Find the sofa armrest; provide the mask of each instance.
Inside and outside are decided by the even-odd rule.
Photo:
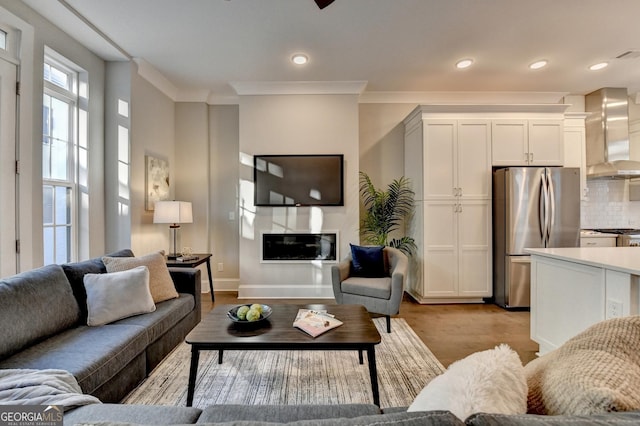
[[[334,297],[337,303],[342,303],[342,299],[341,282],[347,279],[349,275],[351,267],[351,263],[350,258],[345,258],[336,265],[331,266],[331,274]]]
[[[201,310],[202,299],[201,280],[201,273],[200,269],[179,267],[169,267],[168,269],[177,291],[180,293],[187,293],[194,296],[195,304],[195,308],[199,313]]]

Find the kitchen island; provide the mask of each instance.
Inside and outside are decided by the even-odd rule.
[[[560,346],[570,338],[594,324],[608,318],[639,314],[640,290],[640,250],[636,247],[578,247],[570,248],[525,249],[531,256],[531,338],[540,345],[539,356]]]

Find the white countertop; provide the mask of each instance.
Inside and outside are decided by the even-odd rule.
[[[574,247],[568,248],[524,249],[524,251],[531,254],[561,260],[618,271],[635,275],[640,275],[640,247]]]

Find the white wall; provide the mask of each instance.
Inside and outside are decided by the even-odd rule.
[[[176,169],[174,152],[175,128],[175,103],[159,90],[135,72],[137,67],[133,66],[131,80],[131,181],[130,185],[131,203],[131,248],[136,255],[142,255],[162,249],[169,252],[169,227],[165,224],[153,224],[153,211],[145,211],[145,156],[150,155],[168,161],[170,170],[170,180],[183,173]],[[175,194],[175,185],[171,184],[171,199]]]
[[[345,255],[349,242],[358,241],[358,100],[356,95],[285,95],[279,96],[242,96],[240,102],[240,173],[240,241],[239,245],[240,273],[239,297],[334,297],[331,287],[330,264],[302,263],[267,264],[259,262],[260,254],[261,232],[322,231],[338,230],[339,236],[339,257]],[[311,207],[287,208],[253,207],[252,156],[258,154],[330,154],[343,153],[345,162],[345,205],[341,207]]]
[[[106,71],[105,92],[105,153],[104,157],[105,167],[105,204],[106,248],[105,253],[110,253],[131,246],[131,209],[130,180],[131,170],[119,170],[119,158],[125,164],[131,161],[130,153],[131,131],[131,79],[136,67],[130,62],[108,62]],[[127,114],[123,115],[119,113],[119,101],[127,103]],[[129,139],[122,143],[121,138]]]
[[[239,169],[238,165],[239,151],[239,105],[217,105],[209,107],[210,165],[211,174],[209,219],[211,227],[208,236],[213,256],[211,261],[215,278],[215,290],[238,290],[240,263],[239,255],[238,196]]]

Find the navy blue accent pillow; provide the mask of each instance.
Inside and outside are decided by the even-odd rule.
[[[371,278],[385,277],[383,250],[384,246],[359,246],[350,244],[352,257],[352,269],[351,274],[355,276]]]

